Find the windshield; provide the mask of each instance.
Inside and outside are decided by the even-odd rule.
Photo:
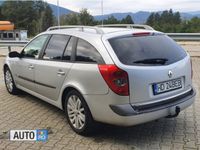
[[[130,65],[168,65],[178,61],[182,59],[186,56],[186,52],[177,44],[172,39],[165,35],[154,35],[150,36],[130,36],[113,38],[109,40],[110,43],[118,58],[123,64]]]

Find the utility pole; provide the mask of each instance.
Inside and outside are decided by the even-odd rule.
[[[103,7],[103,0],[101,0],[101,8],[102,20],[102,27],[104,23],[103,14],[104,16]]]
[[[59,27],[60,25],[60,13],[59,4],[59,0],[57,0],[57,21]]]

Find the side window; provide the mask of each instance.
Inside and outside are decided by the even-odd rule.
[[[13,33],[8,33],[8,37],[11,38],[13,38]]]
[[[3,33],[3,38],[7,38],[7,33]]]
[[[76,54],[76,61],[87,62],[99,63],[103,63],[103,60],[101,56],[98,52],[92,45],[85,41],[81,39],[78,39]]]
[[[43,59],[50,60],[61,60],[64,50],[70,37],[65,35],[53,35],[50,40],[45,51],[43,55]]]
[[[70,60],[72,52],[74,40],[76,38],[72,37],[71,37],[69,42],[68,43],[68,44],[65,51],[63,56],[63,60]]]
[[[48,37],[48,35],[42,35],[38,37],[32,41],[26,46],[22,52],[23,57],[38,58],[39,54],[43,47]]]

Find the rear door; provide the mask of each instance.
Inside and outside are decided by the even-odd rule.
[[[75,52],[75,60],[73,65],[70,71],[69,76],[70,81],[69,82],[80,90],[82,94],[91,95],[107,94],[108,92],[108,88],[99,71],[98,63],[99,64],[105,64],[105,63],[102,57],[96,48],[87,41],[83,39],[79,38],[77,38],[77,44]]]
[[[121,37],[113,38],[109,40],[110,43],[117,57],[120,62],[118,65],[128,73],[129,79],[130,99],[130,103],[147,103],[158,100],[168,98],[186,91],[191,88],[191,69],[189,56],[187,56],[186,52],[171,39],[165,35],[157,34],[159,35],[149,34],[146,35],[143,34],[139,35],[133,35]]]
[[[60,89],[72,65],[71,58],[72,49],[73,49],[74,38],[66,35],[52,35],[52,36],[45,50],[44,51],[40,61],[36,66],[35,75],[36,86],[37,92],[38,93],[52,100],[57,100],[59,95]]]

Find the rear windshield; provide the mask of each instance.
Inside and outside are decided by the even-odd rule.
[[[109,39],[109,41],[118,58],[123,64],[130,65],[168,65],[178,61],[186,57],[186,52],[177,44],[172,39],[165,35],[153,35],[151,36],[132,36],[120,37]]]

